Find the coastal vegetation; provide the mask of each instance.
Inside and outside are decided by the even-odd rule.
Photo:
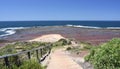
[[[71,41],[66,39],[61,39],[51,45],[54,47],[61,46],[70,45],[71,43]]]
[[[89,55],[85,57],[85,60],[91,63],[92,65],[93,63],[94,69],[120,69],[120,38],[115,38],[111,40],[110,41],[99,46],[90,50],[90,54]]]
[[[97,47],[90,44],[91,43],[84,42],[80,42],[80,44],[79,42],[77,46],[71,46],[65,49],[68,51],[72,53],[72,54],[76,54],[77,55],[81,53],[81,51],[89,51],[94,48]]]
[[[21,65],[19,66],[18,66],[14,64],[15,65],[11,65],[11,67],[2,66],[1,64],[0,68],[3,69],[44,69],[46,68],[42,66],[39,62],[34,59],[29,59],[31,60],[27,60],[23,61]]]
[[[88,62],[92,64],[94,68],[95,69],[120,69],[120,38],[113,38],[113,39],[109,41],[106,43],[101,44],[97,46],[94,46],[89,43],[81,42],[77,45],[79,46],[68,47],[66,50],[70,52],[70,53],[76,55],[74,54],[78,55],[81,55],[81,52],[84,51],[88,51],[87,55],[84,57],[83,57],[85,60],[85,62]]]
[[[41,46],[45,46],[51,43],[36,42],[15,42],[13,43],[7,44],[7,45],[0,49],[1,51],[0,52],[0,56],[7,54],[12,54],[23,51],[30,50],[34,48],[37,48]]]
[[[1,58],[0,61],[0,68],[5,69],[44,69],[44,67],[40,65],[38,59],[36,57],[36,51],[33,51],[29,54],[31,54],[31,59],[28,59],[27,53],[22,54],[14,56],[12,56],[8,58],[10,66],[10,67],[5,66],[4,59]],[[28,50],[32,50],[32,49],[41,47],[42,46],[46,46],[50,45],[50,43],[38,42],[13,42],[15,43],[10,43],[0,49],[0,54],[1,56],[5,55],[14,54],[19,52],[23,52]],[[44,54],[48,51],[44,49],[42,54]],[[41,54],[38,54],[39,57]]]
[[[1,51],[0,52],[0,56],[6,55],[13,54],[20,52],[22,52],[34,49],[34,48],[38,48],[42,46],[46,46],[51,45],[52,47],[61,46],[67,45],[70,44],[70,41],[65,39],[60,39],[60,40],[54,43],[40,42],[35,41],[29,42],[23,42],[25,41],[21,42],[16,42],[10,43],[0,49]],[[28,56],[24,54],[19,55],[15,56],[14,56],[9,57],[8,61],[9,59],[11,69],[42,69],[46,68],[42,66],[39,64],[39,61],[36,61],[39,59],[36,59],[36,52],[34,51],[32,52],[31,53],[31,58],[32,59],[28,60]],[[0,59],[0,68],[5,69],[10,69],[6,67],[4,61],[4,59]],[[44,49],[41,51],[43,51],[43,55],[44,54],[48,51]],[[40,56],[40,55],[41,54],[37,55]]]
[[[66,50],[74,54],[78,55],[83,51],[89,51],[89,53],[85,58],[86,62],[87,62],[91,63],[94,67],[94,69],[120,69],[120,54],[119,56],[120,50],[120,38],[115,38],[106,43],[104,43],[98,46],[93,46],[92,44],[84,42],[81,42],[77,45],[79,46],[71,46],[71,47],[69,46]],[[6,46],[1,48],[0,54],[1,56],[7,54],[5,55],[10,54],[14,54],[16,53],[25,51],[30,50],[34,48],[39,48],[40,46],[44,46],[51,45],[53,47],[59,47],[59,46],[61,47],[66,45],[70,45],[71,43],[71,41],[66,39],[61,39],[56,42],[52,43],[40,42],[32,41],[34,42],[16,42],[7,44]],[[17,56],[10,57],[9,60],[11,63],[10,62],[11,68],[12,69],[45,69],[45,67],[44,67],[40,64],[39,63],[38,59],[36,59],[36,52],[32,52],[32,54],[31,52],[32,58],[28,60],[25,59],[27,59],[25,55],[25,54]],[[5,66],[4,59],[0,59],[0,68],[5,69],[10,69]],[[46,51],[47,50],[44,50],[44,54]]]

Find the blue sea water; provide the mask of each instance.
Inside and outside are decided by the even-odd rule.
[[[110,28],[115,29],[113,28],[118,29],[120,29],[120,21],[0,21],[0,37],[1,37],[14,34],[15,33],[15,29],[21,29],[25,27],[41,26],[70,26],[77,27],[92,28],[108,28],[109,29]]]

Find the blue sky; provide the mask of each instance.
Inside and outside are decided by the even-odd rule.
[[[0,21],[14,21],[37,20],[120,20],[120,0],[0,0]]]

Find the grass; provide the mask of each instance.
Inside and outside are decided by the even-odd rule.
[[[14,42],[16,43],[9,44],[0,49],[0,56],[7,54],[12,54],[23,51],[30,50],[34,48],[37,48],[41,46],[45,46],[49,44],[50,43],[46,43],[36,42]]]
[[[52,44],[53,47],[61,46],[70,45],[71,44],[70,40],[62,39],[60,39],[60,40]]]
[[[94,48],[96,48],[96,46],[94,46],[89,43],[83,42],[81,42],[78,44],[79,45],[74,47],[70,46],[67,48],[65,49],[68,51],[74,54],[77,54],[81,52],[81,51],[85,51],[85,50],[89,51]]]
[[[4,66],[0,66],[1,69],[45,69],[45,67],[41,66],[41,64],[37,61],[34,59],[30,59],[32,60],[27,60],[23,62],[21,66],[17,67],[19,66],[13,65],[9,68]]]
[[[32,48],[37,48],[41,46],[45,46],[51,43],[47,43],[35,42],[15,42],[10,44],[9,44],[5,46],[0,49],[0,55],[3,56],[1,55],[14,54],[15,53],[24,51],[34,49]],[[9,61],[10,65],[12,68],[10,69],[43,69],[40,65],[40,64],[32,60],[29,61],[26,54],[19,54],[21,55],[13,56],[9,57]],[[6,67],[4,64],[4,60],[2,59],[0,59],[0,68],[5,69],[9,69],[7,68]],[[32,54],[31,55],[32,59],[35,58],[36,58],[36,52],[34,51],[30,53]],[[45,53],[46,50],[42,51]]]
[[[65,39],[60,39],[60,40],[56,42],[51,44],[51,43],[47,43],[35,42],[16,42],[9,44],[5,46],[0,49],[0,56],[10,54],[14,54],[15,53],[24,51],[34,49],[32,48],[37,48],[41,46],[45,46],[49,44],[50,44],[55,48],[58,47],[63,47],[65,45],[71,44],[69,43],[71,42]],[[31,60],[29,61],[26,54],[23,54],[21,55],[9,57],[10,65],[13,67],[10,69],[45,69],[45,67],[43,67],[35,60]],[[1,60],[0,58],[0,68],[5,69],[9,69],[7,68],[6,68],[4,64],[4,60]],[[36,52],[34,51],[32,52],[31,53],[31,58],[34,59],[36,58]],[[44,49],[43,53],[46,53],[47,50]],[[19,63],[20,61],[20,65]]]

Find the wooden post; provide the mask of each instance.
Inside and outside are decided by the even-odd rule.
[[[29,51],[27,54],[28,54],[28,58],[31,59],[31,55]]]
[[[38,50],[36,50],[36,56],[38,61],[40,62],[39,55],[38,54]]]
[[[51,52],[51,47],[49,47],[49,55]]]
[[[9,57],[11,57],[11,56],[13,57],[13,55],[16,61],[15,61],[15,64],[17,64],[18,66],[21,65],[20,57],[19,57],[19,54],[23,54],[26,53],[26,55],[27,55],[28,59],[31,59],[31,51],[36,51],[36,56],[38,60],[39,60],[40,62],[43,61],[47,56],[46,56],[47,53],[49,55],[51,51],[51,48],[52,48],[51,46],[49,47],[49,46],[46,46],[46,47],[41,47],[37,49],[35,48],[36,49],[29,50],[24,52],[21,52],[21,53],[11,54],[6,56],[0,56],[0,59],[4,59],[4,62],[3,63],[5,64],[6,67],[11,68],[11,64],[9,59]],[[43,57],[43,56],[45,56]],[[40,59],[40,58],[42,58]],[[39,52],[40,51],[40,52]],[[39,56],[40,55],[40,56]],[[41,59],[42,59],[42,60]]]
[[[9,62],[8,57],[4,57],[5,64],[8,68],[10,66]]]
[[[42,57],[42,49],[40,49],[40,57]]]

